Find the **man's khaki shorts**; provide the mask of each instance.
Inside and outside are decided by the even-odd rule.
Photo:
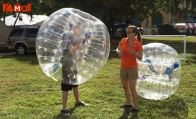
[[[134,80],[138,78],[138,67],[134,67],[134,68],[127,69],[123,68],[120,68],[120,78],[123,79],[128,80],[126,79],[133,80]]]

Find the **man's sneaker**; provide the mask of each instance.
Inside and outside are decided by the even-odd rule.
[[[82,101],[78,102],[80,103],[75,103],[75,106],[79,106],[86,107],[90,105],[88,104],[87,104]]]
[[[68,116],[70,116],[70,114],[68,110],[68,109],[63,110],[62,108],[61,113],[62,114]]]
[[[138,113],[139,111],[140,110],[134,108],[130,110],[132,111],[129,112],[129,114]]]

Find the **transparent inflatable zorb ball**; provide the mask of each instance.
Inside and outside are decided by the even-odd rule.
[[[39,30],[36,40],[36,50],[37,56],[40,66],[45,74],[57,81],[62,81],[63,83],[76,85],[83,83],[92,77],[103,67],[107,60],[109,55],[110,47],[110,37],[107,29],[103,22],[87,13],[84,12],[77,9],[69,8],[65,8],[57,11],[50,15],[46,21],[42,24]]]
[[[171,47],[165,44],[159,43],[149,43],[151,44],[144,45],[143,48],[143,57],[142,61],[138,61],[138,70],[139,76],[136,87],[138,94],[139,95],[144,98],[148,99],[159,100],[165,99],[169,97],[175,93],[177,89],[181,79],[181,68],[180,59],[178,53]]]

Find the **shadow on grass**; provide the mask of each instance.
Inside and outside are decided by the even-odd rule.
[[[129,114],[130,110],[131,109],[124,108],[124,110],[123,115],[118,119],[137,119],[138,117],[138,113]]]
[[[187,61],[184,63],[188,65],[195,64],[196,64],[196,54],[194,54],[194,55],[189,57]],[[196,53],[196,48],[195,51]],[[195,47],[196,47],[196,46],[195,45]]]
[[[71,116],[74,111],[77,107],[74,107],[69,110],[70,114],[70,116],[67,116],[60,113],[52,118],[55,119],[67,119],[71,118]]]
[[[180,98],[175,96],[173,96],[168,99],[164,100],[156,100],[158,101],[152,100],[140,99],[140,113],[141,113],[140,115],[146,116],[148,118],[155,118],[160,117],[169,118],[173,118],[184,119],[188,117],[188,106],[187,108],[186,104],[183,99]],[[142,114],[143,112],[144,114],[144,115]]]
[[[0,47],[0,53],[9,53],[13,51],[8,50],[8,47]]]
[[[144,117],[149,119],[160,118],[168,118],[184,119],[188,117],[188,107],[187,107],[185,102],[181,98],[174,96],[173,96],[168,99],[164,100],[148,100],[140,97],[139,108],[140,106],[140,111],[139,113],[129,114],[130,109],[124,109],[124,113],[122,115],[119,119],[136,119]]]
[[[27,63],[34,65],[37,65],[38,63],[37,57],[35,52],[31,52],[31,53],[26,54],[28,55],[20,56],[16,54],[6,55],[0,56],[0,59],[9,59],[7,58],[17,60],[20,62]]]

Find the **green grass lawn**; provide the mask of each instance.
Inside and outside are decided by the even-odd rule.
[[[149,100],[139,97],[139,106],[140,110],[139,114],[129,115],[127,110],[119,108],[126,103],[124,93],[120,82],[119,73],[120,59],[115,57],[114,51],[111,55],[103,69],[91,79],[79,86],[80,94],[80,99],[89,104],[89,107],[74,107],[75,100],[72,91],[69,92],[68,107],[70,109],[71,113],[70,119],[79,119],[83,118],[88,119],[126,119],[130,118],[135,119],[135,118],[144,119],[195,119],[196,117],[196,37],[187,37],[187,62],[181,62],[182,68],[181,81],[178,89],[176,93],[168,99],[157,101]],[[26,56],[19,56],[15,55],[9,56],[0,56],[0,119],[63,119],[66,117],[62,115],[61,116],[60,111],[62,107],[60,83],[53,80],[45,75],[42,71],[39,65],[35,54],[31,54]]]

